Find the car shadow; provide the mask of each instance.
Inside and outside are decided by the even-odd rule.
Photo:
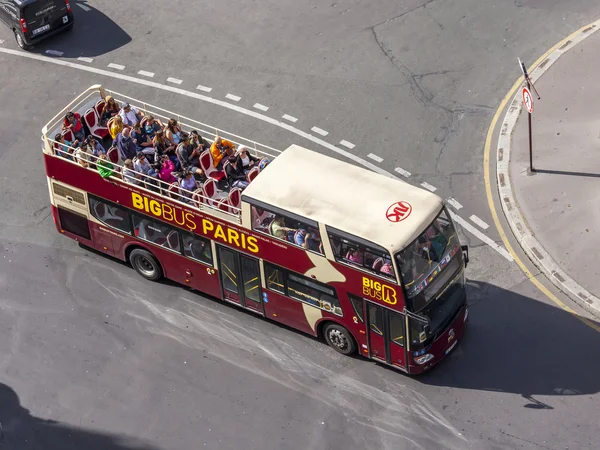
[[[0,382],[0,448],[4,450],[13,450],[41,448],[49,450],[79,449],[94,450],[158,450],[159,448],[137,439],[127,436],[108,434],[34,416],[21,403],[18,395],[12,388]]]
[[[84,1],[71,2],[74,15],[74,25],[72,30],[61,33],[47,39],[34,46],[31,52],[45,55],[48,49],[62,52],[62,58],[96,57],[113,51],[131,42],[132,38],[117,24],[101,11]],[[77,5],[82,5],[85,9]]]
[[[468,326],[464,337],[452,354],[429,372],[417,378],[424,384],[473,390],[496,391],[518,394],[524,398],[523,407],[534,409],[553,409],[552,405],[535,398],[537,396],[557,396],[557,401],[563,396],[595,394],[600,391],[600,359],[594,356],[600,354],[600,334],[589,325],[600,327],[600,323],[574,315],[552,304],[544,303],[513,291],[509,291],[486,283],[468,282],[468,291],[470,307]]]

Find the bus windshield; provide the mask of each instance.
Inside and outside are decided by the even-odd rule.
[[[400,269],[402,279],[407,295],[407,308],[413,312],[418,312],[427,306],[432,299],[439,293],[463,266],[462,255],[456,230],[445,208],[422,234],[412,243],[396,255],[397,262]]]

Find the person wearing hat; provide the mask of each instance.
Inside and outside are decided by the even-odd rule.
[[[225,166],[225,172],[227,179],[228,184],[232,187],[236,187],[241,189],[245,189],[249,184],[243,171],[237,164],[237,155],[233,154],[226,159],[230,163]]]
[[[137,108],[133,107],[128,103],[124,103],[122,108],[119,113],[122,119],[123,123],[126,128],[131,128],[136,122],[140,122],[142,118],[140,112]]]
[[[246,146],[242,145],[238,149],[236,155],[237,155],[236,162],[237,166],[242,170],[246,176],[253,167],[257,167],[260,159],[250,154],[249,150]]]

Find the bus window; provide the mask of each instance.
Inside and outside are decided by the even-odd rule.
[[[296,299],[333,313],[342,317],[342,309],[334,289],[328,286],[307,278],[294,274],[288,273],[287,279],[288,293],[289,296]]]
[[[108,202],[103,201],[92,196],[89,196],[90,210],[93,216],[101,222],[106,225],[119,230],[128,234],[131,234],[131,227],[129,219],[129,214],[127,209]]]
[[[257,303],[260,303],[260,276],[258,264],[256,260],[245,257],[241,257],[242,280],[244,284],[244,295],[247,300],[251,300]]]
[[[283,277],[283,271],[267,263],[264,264],[265,269],[266,285],[267,289],[268,289],[285,294],[285,289]]]
[[[403,347],[404,346],[405,324],[405,320],[404,316],[394,312],[390,311],[387,313],[389,314],[390,340],[396,344]]]
[[[135,213],[132,214],[133,220],[134,230],[137,237],[155,244],[180,253],[179,233],[173,228],[156,220],[149,219]]]
[[[343,262],[358,266],[385,277],[396,280],[396,278],[391,259],[387,251],[381,249],[377,249],[362,243],[351,240],[333,233],[329,233],[330,241],[336,261]]]
[[[184,255],[188,257],[212,266],[213,261],[210,241],[202,237],[193,234],[183,233],[183,241]]]
[[[384,324],[383,312],[384,312],[382,308],[368,302],[368,312],[370,327],[373,332],[379,335],[383,336]]]
[[[355,313],[359,321],[362,323],[364,322],[363,317],[363,299],[359,297],[355,296],[351,294],[348,294]]]

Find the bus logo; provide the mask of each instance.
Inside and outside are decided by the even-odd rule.
[[[394,288],[390,286],[384,284],[378,281],[375,281],[365,277],[363,277],[363,296],[369,297],[393,305],[397,304],[396,292]]]
[[[391,205],[388,209],[386,213],[386,217],[389,221],[394,222],[399,222],[407,218],[412,212],[412,208],[411,204],[405,201],[400,201]]]

